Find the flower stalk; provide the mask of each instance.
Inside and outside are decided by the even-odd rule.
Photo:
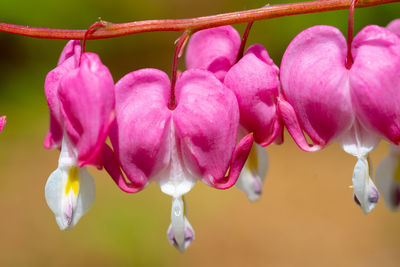
[[[319,0],[305,2],[275,5],[271,5],[260,8],[208,16],[184,19],[149,20],[115,24],[108,22],[106,27],[98,30],[88,35],[86,39],[100,39],[116,37],[145,32],[168,31],[172,31],[183,32],[188,30],[193,31],[226,25],[230,25],[287,16],[302,14],[324,12],[344,9],[348,9],[351,3],[349,0]],[[4,32],[37,38],[58,39],[69,39],[82,40],[88,30],[76,30],[60,29],[42,28],[0,23],[0,32]],[[390,3],[399,2],[400,0],[360,0],[355,7],[360,8]]]

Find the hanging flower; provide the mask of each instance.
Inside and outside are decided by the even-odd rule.
[[[382,160],[378,166],[376,170],[376,182],[379,189],[382,195],[386,205],[389,209],[395,211],[400,209],[400,150],[399,146],[394,145],[390,143],[390,150],[389,155]],[[400,19],[398,19],[393,21],[388,24],[387,29],[400,36]]]
[[[382,195],[386,205],[390,210],[395,211],[400,210],[400,147],[392,145],[390,145],[390,150],[389,155],[382,160],[379,164],[376,170],[376,182],[379,189]]]
[[[171,86],[168,77],[164,72],[154,69],[143,69],[126,74],[116,85],[116,120],[109,137],[116,153],[109,148],[104,151],[104,163],[107,171],[122,190],[133,193],[141,190],[152,181],[158,182],[162,192],[172,196],[171,225],[168,231],[168,240],[182,251],[189,245],[195,233],[186,218],[182,197],[192,189],[198,179],[207,184],[219,189],[225,189],[234,185],[246,160],[253,141],[252,135],[245,136],[235,148],[239,115],[237,102],[232,92],[226,89],[223,84],[208,71],[195,69],[186,71],[178,78],[175,88],[176,109],[168,109],[170,100]],[[121,172],[126,174],[127,181]]]
[[[6,117],[5,116],[1,116],[0,119],[0,133],[2,131],[6,123]]]
[[[351,45],[351,50],[354,62],[350,67],[346,69],[346,57],[347,47],[345,38],[338,29],[328,26],[318,26],[312,27],[300,33],[289,45],[283,57],[281,67],[281,78],[283,94],[279,102],[279,107],[282,117],[289,132],[299,147],[306,151],[316,151],[326,146],[334,140],[338,141],[345,151],[358,158],[353,175],[354,193],[365,214],[371,211],[378,200],[377,191],[370,177],[367,156],[377,145],[382,136],[397,144],[400,142],[400,121],[396,119],[400,116],[399,111],[396,107],[400,100],[400,76],[398,75],[400,67],[400,39],[385,28],[372,25],[366,27],[356,35]],[[302,131],[308,135],[314,144],[310,147]]]
[[[45,191],[46,200],[50,208],[55,214],[58,225],[62,230],[71,229],[88,210],[94,202],[95,196],[95,185],[93,179],[86,169],[85,165],[92,165],[101,168],[102,149],[110,127],[115,115],[114,108],[115,103],[113,79],[109,71],[101,62],[98,56],[92,53],[84,53],[80,60],[81,50],[79,41],[70,41],[63,50],[57,67],[47,75],[45,83],[45,92],[50,111],[50,129],[43,144],[47,149],[54,148],[61,148],[61,152],[58,167],[50,176],[46,184]]]
[[[400,36],[400,19],[396,19],[396,20],[391,21],[387,26],[386,28],[388,29],[399,36]]]
[[[243,131],[242,135],[253,132],[255,143],[249,159],[253,163],[247,162],[236,186],[246,193],[251,202],[257,200],[261,193],[262,185],[268,166],[266,151],[259,146],[266,146],[274,141],[278,144],[282,142],[282,124],[279,117],[276,103],[279,92],[278,68],[273,62],[265,48],[258,44],[252,45],[241,59],[237,62],[240,45],[240,37],[237,31],[231,26],[224,26],[196,32],[189,41],[186,56],[186,64],[188,68],[202,68],[213,72],[235,95],[239,105],[240,117],[240,124]]]

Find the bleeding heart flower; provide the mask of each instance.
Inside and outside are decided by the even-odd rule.
[[[171,225],[168,235],[170,242],[175,244],[183,252],[195,234],[185,216],[182,196],[190,191],[198,179],[218,189],[225,189],[234,185],[246,160],[253,141],[252,134],[243,138],[235,148],[239,115],[236,98],[211,72],[195,69],[186,71],[178,78],[175,88],[176,109],[169,110],[171,87],[168,76],[164,72],[154,69],[143,69],[126,74],[116,85],[116,120],[110,135],[110,139],[115,151],[115,155],[109,148],[105,150],[104,164],[106,169],[120,188],[127,192],[139,192],[152,181],[157,182],[163,192],[173,197],[171,215]],[[126,175],[127,181],[123,175],[121,168]]]
[[[6,123],[6,117],[5,116],[1,116],[0,119],[0,133],[2,131]]]
[[[291,135],[300,148],[306,151],[316,151],[324,147],[334,140],[338,140],[345,151],[357,157],[358,161],[355,167],[353,175],[353,184],[356,197],[359,201],[364,212],[368,213],[376,204],[377,199],[375,186],[369,176],[369,167],[366,158],[369,152],[373,150],[382,136],[397,144],[400,140],[400,120],[395,119],[400,117],[400,109],[396,108],[400,100],[400,39],[387,29],[372,25],[366,27],[356,35],[352,43],[351,50],[354,61],[351,67],[346,68],[347,47],[345,38],[338,29],[328,26],[318,26],[312,27],[300,33],[289,45],[283,57],[281,67],[281,78],[283,95],[279,102],[279,108],[283,119]],[[310,147],[302,131],[308,134],[314,145]]]
[[[252,132],[256,143],[265,146],[273,142],[281,143],[283,127],[278,112],[276,104],[280,86],[278,76],[279,71],[263,46],[258,44],[251,46],[240,60],[236,62],[240,46],[240,36],[232,26],[224,26],[195,32],[188,44],[186,58],[186,64],[188,68],[202,68],[213,72],[235,95],[239,104],[240,118],[240,125],[245,130],[244,134]],[[262,184],[268,166],[266,151],[254,148],[254,156],[260,155],[260,157],[253,157],[257,163],[259,159],[267,160],[258,164],[247,164],[238,180],[238,187],[246,193],[249,199],[257,200],[261,192]],[[247,168],[249,166],[257,166],[257,170]]]
[[[51,174],[47,182],[45,190],[46,200],[51,210],[55,213],[57,222],[60,228],[69,230],[76,224],[82,215],[88,211],[95,198],[95,187],[93,179],[84,166],[91,165],[102,168],[102,149],[115,115],[114,108],[115,104],[114,85],[112,77],[108,69],[101,62],[98,56],[92,53],[84,53],[80,59],[81,49],[79,41],[70,41],[63,50],[57,67],[47,75],[45,83],[45,92],[50,111],[50,129],[43,144],[47,148],[61,148],[59,163],[58,169]]]
[[[382,160],[379,164],[376,170],[376,182],[379,189],[382,195],[386,205],[390,210],[395,211],[400,210],[400,147],[391,145],[389,155]]]
[[[252,147],[249,155],[247,160],[237,181],[236,186],[246,194],[250,202],[254,202],[258,200],[262,194],[263,182],[266,176],[268,169],[268,155],[264,147],[254,143]]]
[[[197,32],[192,35],[187,46],[185,59],[187,68],[191,69],[195,68],[200,69],[205,69],[211,72],[223,83],[226,74],[229,70],[236,62],[241,42],[241,39],[239,34],[232,26],[228,25],[202,30]]]
[[[391,21],[387,26],[386,28],[388,29],[399,36],[400,36],[400,19],[396,19],[396,20]]]
[[[395,211],[400,210],[400,148],[392,144],[391,143],[389,155],[382,160],[378,166],[376,172],[376,182],[379,189],[383,196],[386,206],[391,210]],[[396,19],[388,24],[387,29],[400,36],[400,19]]]

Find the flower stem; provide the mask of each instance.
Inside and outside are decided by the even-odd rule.
[[[348,25],[347,52],[347,56],[346,65],[345,65],[347,69],[350,69],[354,61],[353,60],[352,54],[351,51],[351,45],[353,40],[354,20],[354,13],[355,5],[357,4],[358,0],[351,0],[350,9],[349,7]]]
[[[246,43],[251,29],[254,22],[249,22],[246,27],[244,34],[243,34],[240,47],[236,61],[237,63],[243,56],[243,55]]]
[[[168,107],[170,110],[174,110],[176,107],[175,90],[175,86],[177,78],[177,66],[179,57],[181,57],[184,47],[190,35],[190,31],[185,31],[179,38],[176,42],[176,45],[174,53],[172,70],[171,81],[171,92],[170,99]]]
[[[85,34],[82,42],[80,58],[79,59],[79,66],[80,66],[82,55],[84,54],[86,46],[86,42],[88,38],[89,34],[90,34],[96,30],[96,28],[103,28],[107,26],[106,22],[102,21],[97,21],[88,28]]]
[[[274,18],[292,15],[322,12],[345,9],[349,9],[349,0],[321,0],[315,1],[266,6],[261,8],[234,12],[209,16],[185,19],[149,20],[117,24],[107,23],[107,27],[96,31],[88,36],[88,39],[99,39],[110,38],[144,32],[167,31],[177,31],[182,32],[188,30],[196,31],[202,29],[226,25],[230,25]],[[60,29],[40,28],[16,25],[4,23],[0,23],[0,32],[5,32],[37,38],[62,39],[73,39],[80,40],[84,38],[86,30],[74,30]],[[361,0],[357,5],[357,8],[372,6],[396,2],[400,0]]]

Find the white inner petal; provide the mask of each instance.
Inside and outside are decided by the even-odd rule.
[[[354,193],[360,203],[362,209],[365,214],[369,213],[376,205],[379,197],[378,192],[370,176],[371,169],[367,159],[368,153],[372,151],[378,144],[380,140],[379,136],[364,128],[356,118],[352,127],[344,134],[339,139],[339,141],[346,152],[358,158],[357,162],[354,168],[352,180],[353,183]]]
[[[173,198],[172,202],[171,213],[171,224],[173,233],[176,241],[179,248],[183,248],[184,246],[185,234],[185,228],[184,209],[184,205],[182,197],[178,198]]]
[[[93,203],[95,198],[95,187],[94,180],[85,168],[78,168],[76,165],[77,160],[75,150],[65,137],[63,139],[58,168],[50,175],[45,187],[45,197],[48,205],[54,213],[56,217],[56,220],[61,230],[70,230],[89,209]]]
[[[182,153],[178,150],[176,142],[175,131],[173,121],[171,118],[170,124],[169,145],[170,143],[169,165],[162,171],[156,175],[156,179],[162,191],[163,192],[175,198],[178,198],[183,195],[190,191],[195,184],[198,178],[189,171],[185,166],[185,164],[181,158]]]
[[[338,141],[341,145],[344,151],[356,157],[364,157],[370,152],[375,149],[378,144],[380,140],[380,137],[372,132],[367,130],[355,119],[353,126],[346,132],[341,136],[340,136]]]
[[[360,203],[362,209],[365,214],[369,213],[373,209],[377,203],[378,198],[375,198],[375,194],[377,191],[375,186],[369,174],[369,165],[367,159],[364,157],[359,157],[354,169],[352,181],[353,183],[354,193]]]
[[[248,198],[251,202],[257,201],[262,193],[263,181],[265,178],[268,168],[268,157],[266,149],[254,143],[249,156],[245,164],[237,181],[236,186],[246,194]]]

